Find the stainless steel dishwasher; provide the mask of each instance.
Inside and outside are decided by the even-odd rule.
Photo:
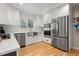
[[[21,48],[24,47],[25,47],[26,43],[26,33],[15,33],[14,35],[19,44]]]

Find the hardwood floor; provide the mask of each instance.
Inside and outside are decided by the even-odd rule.
[[[63,51],[58,49],[54,47],[53,47],[47,43],[43,42],[39,42],[39,43],[34,44],[20,49],[18,53],[20,57],[21,56],[79,56],[79,50],[72,49],[68,52]]]

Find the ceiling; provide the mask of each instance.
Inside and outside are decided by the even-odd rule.
[[[11,5],[19,9],[23,12],[33,15],[40,15],[45,14],[45,13],[54,9],[63,5],[65,4],[63,3],[25,3],[21,4],[17,3],[12,3],[9,5]]]

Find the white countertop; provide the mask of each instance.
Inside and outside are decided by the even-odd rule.
[[[0,55],[2,55],[12,52],[17,51],[21,48],[20,47],[13,34],[11,34],[11,39],[2,40],[2,42],[0,42]]]

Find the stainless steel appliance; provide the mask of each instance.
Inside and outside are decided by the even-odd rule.
[[[51,23],[46,23],[48,24],[44,24],[44,37],[51,38]]]
[[[66,51],[69,51],[69,28],[68,30],[69,25],[68,24],[69,20],[69,16],[68,15],[66,16],[61,17],[54,19],[52,19],[52,27],[51,25],[52,29],[52,46],[53,46]]]
[[[26,43],[26,33],[15,33],[14,35],[21,48],[24,47],[25,47]]]
[[[51,28],[51,23],[46,23],[48,24],[44,24],[44,28]]]
[[[46,37],[51,38],[51,30],[44,30],[44,37]]]

